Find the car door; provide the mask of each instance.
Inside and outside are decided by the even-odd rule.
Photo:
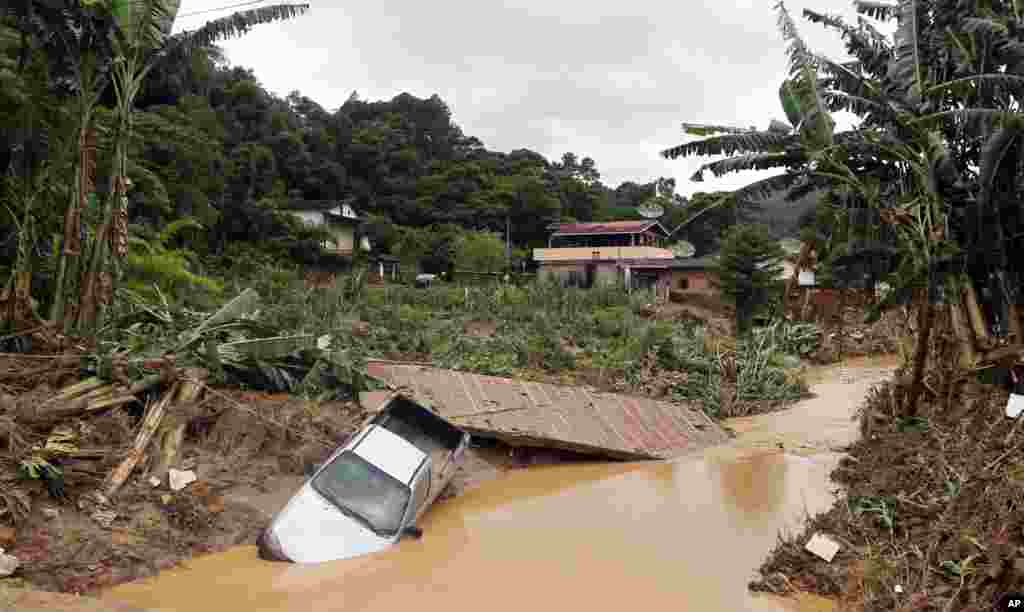
[[[412,487],[413,492],[412,497],[407,525],[414,524],[419,517],[429,496],[431,483],[431,468],[429,459],[426,459],[414,479]]]

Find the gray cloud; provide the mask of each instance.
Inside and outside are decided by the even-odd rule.
[[[720,0],[708,3],[649,0],[536,0],[433,3],[409,2],[353,2],[339,8],[332,0],[311,0],[311,13],[290,22],[261,26],[242,39],[224,45],[232,63],[252,67],[265,86],[282,96],[295,88],[330,109],[340,106],[354,89],[365,99],[389,98],[404,91],[420,96],[439,95],[451,106],[457,124],[495,150],[529,148],[555,159],[568,150],[593,157],[610,187],[627,180],[642,182],[661,176],[676,176],[681,192],[735,188],[765,175],[754,172],[695,184],[687,180],[695,168],[711,159],[663,160],[658,151],[684,141],[679,125],[686,120],[764,127],[772,117],[782,118],[776,91],[786,72],[785,46],[776,29],[773,0]],[[853,17],[849,0],[792,0],[787,4],[811,46],[829,56],[843,57],[839,37],[798,18],[804,7]],[[182,0],[181,14],[229,4],[224,0]],[[181,18],[178,27],[193,28],[215,14]]]

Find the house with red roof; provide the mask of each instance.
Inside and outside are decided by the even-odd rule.
[[[554,281],[567,286],[592,287],[599,285],[615,285],[633,288],[663,288],[667,291],[671,278],[670,269],[677,261],[673,251],[668,248],[669,233],[657,220],[638,220],[559,224],[553,225],[548,247],[534,249],[533,258],[539,264],[538,280]]]

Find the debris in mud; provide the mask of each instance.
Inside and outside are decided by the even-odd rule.
[[[778,592],[786,583],[805,591],[838,598],[852,609],[879,610],[990,610],[1002,592],[1024,589],[1024,432],[1019,431],[1021,419],[1006,419],[1007,388],[979,383],[975,372],[950,377],[937,368],[925,375],[926,393],[916,416],[900,416],[907,388],[891,381],[872,389],[861,413],[861,440],[850,447],[831,477],[846,488],[840,501],[830,510],[809,519],[804,535],[781,541],[760,570],[762,578],[750,585],[753,590]],[[801,544],[813,533],[830,533],[842,546],[830,563],[809,554]]]
[[[11,555],[5,554],[5,549],[0,548],[0,578],[4,578],[13,575],[15,571],[19,568],[20,564],[19,560],[15,557]]]
[[[172,491],[179,491],[181,490],[191,483],[197,480],[196,473],[190,470],[182,471],[171,469],[168,474],[169,480],[169,486]]]
[[[270,474],[302,472],[297,454],[321,460],[363,417],[351,398],[374,383],[364,377],[361,358],[338,348],[338,341],[317,345],[315,337],[285,335],[258,322],[258,295],[248,290],[211,315],[140,301],[97,342],[35,343],[36,353],[0,356],[0,545],[20,561],[19,573],[31,584],[44,589],[85,592],[136,577],[151,559],[177,560],[190,554],[255,540],[256,509],[226,502],[221,492],[234,485],[260,481]],[[247,392],[223,387],[239,372],[280,373],[282,365],[292,368],[286,385],[271,379],[262,388],[301,391],[303,397],[252,392],[258,381]],[[159,486],[167,483],[172,493],[162,498]],[[135,530],[130,537],[113,535],[123,529]],[[39,355],[38,350],[65,351]]]
[[[114,520],[117,518],[118,514],[112,510],[104,510],[100,509],[93,512],[89,517],[103,528],[110,528]]]
[[[15,543],[17,531],[11,527],[0,526],[0,548],[9,548]]]
[[[823,560],[830,563],[840,548],[839,544],[827,536],[816,532],[805,545],[805,549]]]

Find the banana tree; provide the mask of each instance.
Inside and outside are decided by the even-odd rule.
[[[15,111],[23,141],[44,152],[37,165],[47,173],[45,197],[33,197],[39,206],[32,212],[33,216],[45,217],[46,199],[69,197],[65,221],[64,249],[74,252],[78,233],[69,231],[76,223],[91,185],[90,166],[93,160],[92,133],[93,112],[107,80],[111,55],[109,40],[111,21],[107,15],[86,1],[62,1],[22,0],[0,7],[0,16],[7,19],[20,39],[17,71],[24,86],[28,64],[38,65],[45,75],[45,87],[23,88],[21,100],[13,104],[35,118],[30,119]],[[16,285],[27,286],[31,273],[29,262],[19,260]],[[35,224],[28,216],[26,207],[26,220],[20,224],[19,242],[30,240],[28,228]],[[75,181],[54,180],[67,166],[75,176]],[[63,275],[66,257],[61,256],[58,274]],[[29,180],[29,172],[20,172],[21,180]],[[18,88],[6,90],[17,99]],[[25,245],[19,245],[19,253],[26,253]],[[67,196],[58,196],[55,191],[63,191]]]
[[[278,4],[240,12],[209,22],[195,31],[188,31],[170,35],[180,0],[94,0],[101,3],[117,23],[113,37],[115,54],[112,80],[116,97],[112,163],[109,186],[103,208],[101,225],[96,233],[88,259],[82,265],[80,299],[76,326],[79,331],[86,332],[96,328],[101,306],[110,303],[113,287],[120,274],[120,263],[127,254],[127,146],[132,133],[132,123],[135,100],[147,76],[163,63],[186,60],[195,50],[208,47],[222,40],[243,35],[256,25],[292,18],[307,11],[308,4]]]

